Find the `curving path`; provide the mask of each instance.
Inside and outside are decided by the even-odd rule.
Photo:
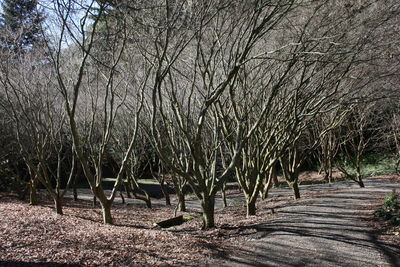
[[[366,188],[362,189],[351,183],[346,182],[338,183],[333,185],[338,191],[330,192],[323,196],[296,201],[292,206],[277,208],[277,214],[274,220],[256,226],[258,232],[234,255],[228,255],[224,258],[206,263],[210,266],[338,266],[400,266],[400,248],[386,245],[378,242],[374,237],[366,222],[359,213],[361,207],[372,200],[383,197],[394,189],[400,189],[398,184],[379,179],[365,179]],[[326,189],[332,185],[319,185],[315,186],[304,186],[302,190],[315,190]]]

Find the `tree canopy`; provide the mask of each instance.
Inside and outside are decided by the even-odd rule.
[[[43,22],[45,17],[43,11],[39,10],[37,0],[4,0],[1,5],[2,9],[1,18],[1,29],[2,33],[1,42],[3,47],[7,47],[17,51],[25,50],[29,50],[43,42],[43,38],[40,32],[41,23]]]

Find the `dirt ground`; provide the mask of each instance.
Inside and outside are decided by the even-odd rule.
[[[282,209],[296,205],[297,201],[292,201],[290,190],[286,189],[271,190],[271,198],[258,203],[258,217],[245,218],[245,208],[239,193],[235,189],[229,192],[230,206],[217,211],[216,220],[217,228],[206,231],[200,231],[201,217],[194,204],[188,203],[188,211],[182,215],[191,216],[195,218],[181,225],[166,229],[155,228],[153,223],[173,216],[174,207],[164,207],[162,200],[153,202],[153,209],[146,209],[144,203],[125,205],[117,201],[114,205],[112,212],[116,225],[110,226],[101,224],[101,212],[99,207],[92,207],[90,200],[80,200],[76,202],[67,198],[64,204],[64,216],[55,215],[52,204],[43,195],[39,206],[30,206],[26,203],[16,199],[14,195],[0,193],[0,266],[152,266],[181,265],[192,266],[219,263],[233,256],[252,240],[260,238],[260,226],[276,221],[278,217],[285,215]],[[375,238],[389,244],[399,244],[393,233],[394,229],[373,219],[372,210],[381,204],[382,198],[373,198],[359,215],[369,222],[364,227],[374,230]],[[341,186],[320,185],[316,186],[301,186],[302,198],[312,202],[327,194],[336,194],[349,189],[347,184],[340,182]],[[397,184],[400,180],[393,176],[386,176],[379,179],[391,179]],[[315,173],[308,176],[318,179]],[[270,212],[273,207],[276,213]]]

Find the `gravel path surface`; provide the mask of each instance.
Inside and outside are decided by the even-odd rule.
[[[257,226],[257,233],[234,255],[227,255],[224,259],[208,262],[208,266],[341,266],[400,266],[400,248],[392,247],[379,243],[373,236],[366,222],[360,214],[360,209],[364,205],[377,198],[381,198],[394,189],[400,189],[398,184],[394,184],[380,179],[365,179],[366,188],[358,188],[355,184],[348,182],[343,182],[330,185],[322,185],[304,186],[301,190],[308,190],[336,189],[325,195],[313,198],[298,200],[288,207],[276,207],[277,214],[274,220]]]

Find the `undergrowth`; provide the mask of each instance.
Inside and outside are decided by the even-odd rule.
[[[400,194],[394,191],[388,195],[385,199],[383,204],[382,207],[377,209],[374,213],[374,215],[390,222],[395,225],[400,225]]]

